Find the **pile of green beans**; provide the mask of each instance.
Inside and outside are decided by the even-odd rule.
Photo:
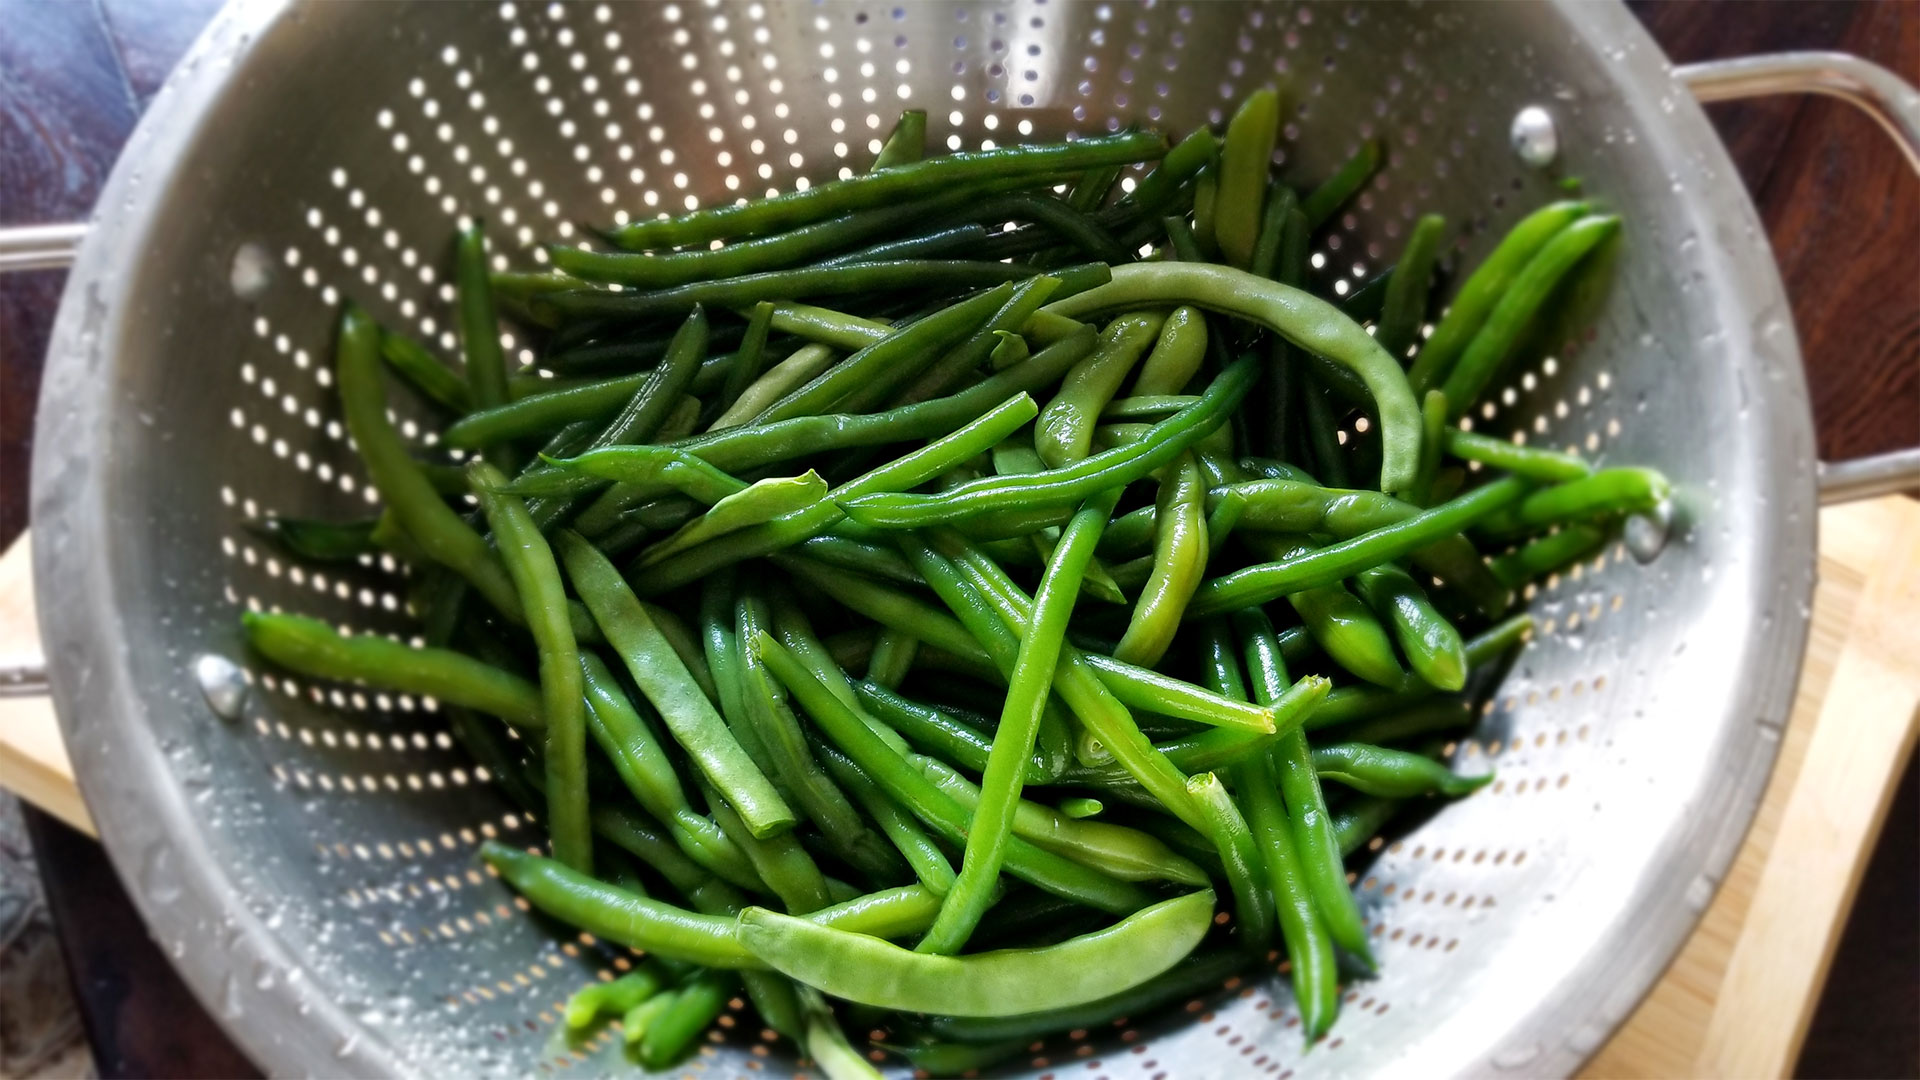
[[[1621,225],[1583,201],[1550,205],[1521,220],[1439,308],[1435,284],[1455,271],[1447,219],[1420,217],[1393,268],[1344,304],[1304,287],[1310,245],[1382,165],[1377,141],[1311,188],[1273,170],[1287,100],[1265,88],[1223,126],[1170,141],[1147,131],[930,157],[924,113],[906,113],[869,171],[781,196],[634,222],[604,235],[615,249],[553,248],[551,272],[490,275],[478,225],[456,245],[461,358],[445,361],[348,304],[334,350],[346,422],[381,508],[368,520],[252,522],[293,559],[335,565],[385,552],[409,566],[421,646],[289,614],[248,612],[243,629],[258,655],[301,676],[429,697],[502,787],[548,829],[551,856],[487,844],[486,863],[539,911],[648,958],[618,980],[589,984],[564,1011],[570,1038],[618,1021],[634,1058],[653,1069],[687,1055],[736,990],[835,1078],[873,1075],[828,1000],[851,1003],[884,1047],[929,1070],[984,1068],[1040,1039],[1177,1002],[1284,954],[1308,1040],[1336,1022],[1343,976],[1373,968],[1372,930],[1348,885],[1349,857],[1423,800],[1465,796],[1492,778],[1451,771],[1446,740],[1468,729],[1531,622],[1509,611],[1518,589],[1606,547],[1625,516],[1662,510],[1664,477],[1473,431],[1469,416],[1569,281]],[[387,371],[448,426],[428,453],[398,437]],[[509,371],[495,311],[541,351],[527,370]]]

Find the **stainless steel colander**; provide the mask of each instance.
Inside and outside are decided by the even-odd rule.
[[[398,568],[386,560],[326,571],[287,563],[240,527],[253,514],[360,515],[374,499],[338,419],[327,362],[336,305],[346,296],[449,352],[455,347],[445,253],[457,221],[484,214],[504,267],[589,223],[775,191],[863,165],[899,108],[927,108],[932,141],[956,148],[1151,123],[1175,132],[1215,120],[1255,86],[1279,79],[1295,90],[1282,171],[1320,177],[1368,135],[1388,142],[1391,162],[1312,257],[1325,286],[1350,285],[1393,260],[1416,213],[1436,208],[1467,227],[1456,256],[1467,264],[1571,175],[1629,222],[1620,281],[1594,332],[1501,387],[1475,425],[1667,471],[1678,491],[1671,529],[1613,550],[1527,593],[1540,627],[1460,756],[1497,760],[1500,782],[1384,847],[1355,884],[1378,937],[1381,976],[1353,984],[1334,1038],[1304,1059],[1284,979],[1247,979],[1168,1016],[1045,1042],[1012,1067],[1036,1074],[1155,1077],[1570,1072],[1632,1008],[1705,907],[1751,817],[1787,714],[1809,618],[1816,488],[1808,405],[1788,308],[1754,210],[1690,91],[1826,90],[1867,103],[1920,156],[1914,93],[1881,70],[1840,56],[1674,71],[1622,7],[1581,3],[1373,5],[1010,2],[539,4],[240,4],[225,11],[162,90],[113,173],[66,290],[45,378],[33,475],[36,575],[56,703],[93,817],[150,926],[200,997],[255,1060],[276,1074],[585,1074],[615,1066],[607,1041],[574,1053],[556,1038],[556,1007],[579,983],[628,963],[618,951],[533,921],[473,859],[480,839],[540,840],[451,741],[427,702],[286,678],[251,664],[236,634],[242,608],[302,610],[360,629],[409,634]],[[794,1072],[792,1055],[736,1012],[680,1074]],[[1912,481],[1910,456],[1849,473],[1848,491]],[[403,415],[406,435],[431,445],[433,431]]]

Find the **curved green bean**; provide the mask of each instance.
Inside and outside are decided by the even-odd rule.
[[[1209,549],[1205,512],[1206,484],[1191,452],[1181,457],[1160,487],[1157,502],[1158,516],[1153,569],[1133,611],[1131,619],[1114,652],[1115,659],[1149,668],[1157,664],[1177,634],[1185,608],[1205,573]]]
[[[1438,793],[1450,797],[1468,794],[1493,781],[1493,773],[1470,777],[1455,774],[1443,764],[1422,754],[1358,743],[1344,743],[1314,748],[1312,752],[1312,765],[1321,778],[1333,780],[1371,796],[1400,799]]]
[[[1261,228],[1273,153],[1279,132],[1281,105],[1278,92],[1269,86],[1249,94],[1229,121],[1218,167],[1219,179],[1213,234],[1228,264],[1244,269],[1249,265]]]
[[[1140,312],[1117,317],[1105,327],[1095,351],[1067,372],[1056,395],[1043,408],[1036,423],[1033,441],[1038,455],[1048,468],[1058,468],[1087,457],[1097,417],[1136,364],[1157,339],[1165,318],[1157,313]]]
[[[1467,672],[1463,639],[1453,623],[1437,610],[1416,581],[1395,563],[1387,562],[1358,573],[1352,579],[1353,588],[1374,612],[1388,622],[1412,672],[1434,689],[1451,692],[1463,688]]]
[[[1317,353],[1353,370],[1366,383],[1379,413],[1383,449],[1382,490],[1396,492],[1412,484],[1417,474],[1421,424],[1419,408],[1399,363],[1335,307],[1302,291],[1226,267],[1192,263],[1131,264],[1114,269],[1111,283],[1051,304],[1042,310],[1075,318],[1108,309],[1178,301],[1256,322],[1304,349]]]

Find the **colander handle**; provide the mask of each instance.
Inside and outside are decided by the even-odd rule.
[[[1774,54],[1677,66],[1672,74],[1703,103],[1785,94],[1820,94],[1842,99],[1870,116],[1890,135],[1916,173],[1920,173],[1920,91],[1882,66],[1845,53],[1809,51]],[[1821,462],[1817,473],[1821,503],[1835,504],[1920,488],[1920,447],[1840,462]]]
[[[35,270],[64,268],[72,263],[88,228],[84,223],[26,226],[0,228],[0,273]]]

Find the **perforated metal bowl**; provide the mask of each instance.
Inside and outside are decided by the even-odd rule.
[[[1792,695],[1812,589],[1815,481],[1807,403],[1788,309],[1752,207],[1694,100],[1623,8],[1589,4],[1352,6],[1002,3],[805,4],[680,2],[653,5],[243,4],[224,12],[159,96],[113,174],[63,300],[42,396],[33,495],[37,584],[58,707],[92,814],[146,918],[195,991],[255,1059],[274,1073],[591,1073],[615,1064],[606,1041],[574,1054],[555,1038],[556,1006],[580,982],[628,963],[617,951],[533,920],[473,859],[481,838],[539,842],[418,700],[289,679],[251,665],[236,634],[242,608],[304,610],[359,629],[409,635],[398,570],[385,559],[335,571],[290,565],[241,528],[253,514],[362,515],[374,500],[337,417],[327,360],[336,304],[349,295],[421,339],[454,348],[445,252],[463,215],[486,215],[503,265],[588,222],[773,191],[862,165],[900,107],[926,107],[934,143],[959,147],[1151,123],[1176,132],[1213,120],[1254,86],[1279,79],[1294,89],[1282,171],[1318,178],[1370,134],[1390,145],[1389,164],[1313,257],[1325,282],[1353,281],[1392,261],[1416,212],[1437,208],[1465,227],[1454,257],[1469,266],[1505,227],[1574,175],[1629,222],[1620,282],[1593,333],[1501,387],[1475,425],[1665,470],[1678,487],[1671,543],[1645,566],[1619,547],[1527,594],[1540,628],[1459,756],[1496,759],[1501,780],[1385,847],[1355,884],[1378,939],[1381,977],[1353,983],[1335,1036],[1305,1061],[1285,983],[1268,972],[1164,1016],[1039,1044],[1012,1068],[1068,1076],[1568,1072],[1628,1013],[1707,902],[1752,814]],[[792,1053],[733,1012],[684,1074],[791,1073]],[[1509,145],[1510,123],[1524,106],[1543,107],[1559,142],[1553,168],[1526,165]],[[224,719],[202,693],[239,663],[247,698]],[[403,416],[407,436],[430,445],[434,433]]]

